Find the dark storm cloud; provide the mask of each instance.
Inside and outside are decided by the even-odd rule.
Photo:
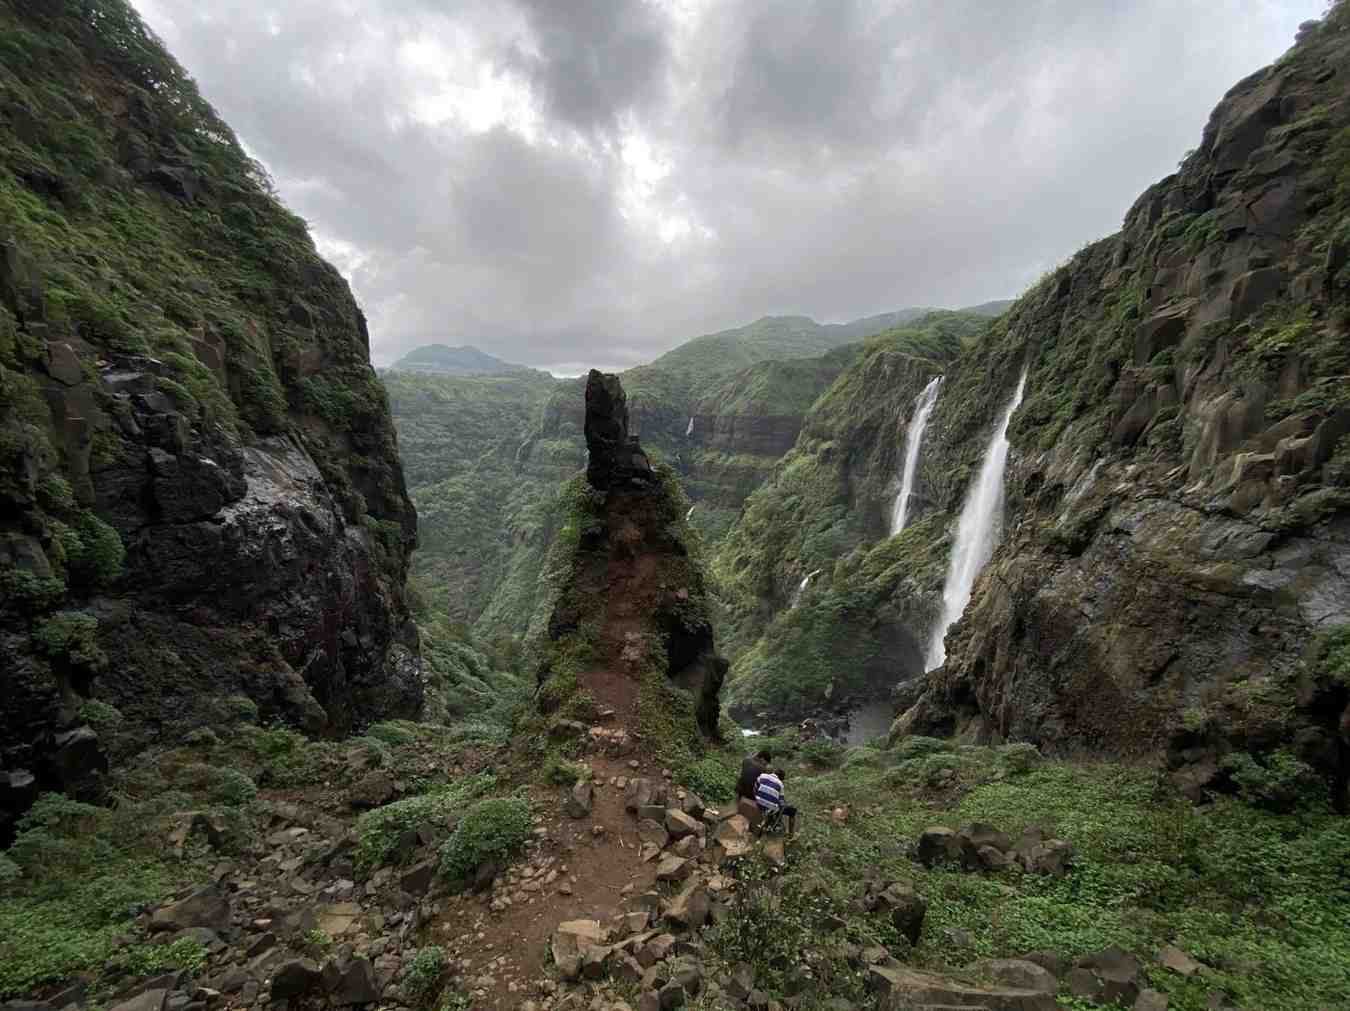
[[[526,13],[533,34],[531,52],[519,45],[512,47],[506,63],[521,70],[544,98],[549,111],[564,122],[584,130],[615,128],[621,114],[657,99],[662,92],[669,53],[668,24],[654,3],[616,3],[611,0],[574,0],[565,4],[550,0],[516,0]]]
[[[1322,0],[1136,0],[908,0],[761,0],[749,4],[707,0],[513,0],[318,2],[137,0],[137,4],[253,152],[270,167],[287,202],[310,221],[322,248],[349,276],[371,319],[374,355],[382,363],[425,341],[472,342],[511,360],[568,367],[639,362],[696,333],[786,311],[839,320],[914,304],[958,305],[1011,295],[1086,242],[1114,230],[1134,197],[1196,143],[1207,113],[1230,84],[1282,52],[1299,21],[1321,12]]]

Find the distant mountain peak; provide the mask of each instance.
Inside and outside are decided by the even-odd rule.
[[[507,362],[470,345],[452,346],[444,344],[429,344],[413,349],[391,366],[391,370],[461,376],[517,374],[523,372],[532,371],[525,366]]]

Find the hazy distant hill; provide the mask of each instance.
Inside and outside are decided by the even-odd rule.
[[[432,344],[415,348],[390,367],[393,371],[417,372],[456,376],[482,376],[514,374],[534,371],[525,366],[509,363],[469,345],[454,347],[441,344]]]

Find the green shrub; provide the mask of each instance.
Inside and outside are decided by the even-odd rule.
[[[951,746],[948,742],[935,738],[918,735],[906,737],[900,741],[894,750],[899,761],[903,761],[950,750]]]
[[[1042,757],[1039,751],[1034,745],[1024,742],[1020,742],[1001,747],[998,751],[999,759],[1008,773],[1016,775],[1028,772],[1042,761]]]
[[[423,1002],[434,995],[446,968],[446,959],[444,951],[440,946],[431,945],[420,949],[405,971],[403,979],[403,987],[415,1001]]]
[[[210,728],[196,728],[184,737],[184,744],[189,747],[211,748],[220,743],[218,736]]]
[[[71,575],[78,583],[100,587],[110,585],[121,575],[126,552],[118,532],[91,512],[82,513],[74,528],[77,538],[66,545],[66,564]]]
[[[443,875],[452,881],[465,881],[480,865],[489,860],[504,860],[519,850],[530,836],[533,825],[528,802],[518,797],[497,797],[480,801],[474,805],[458,824],[453,835],[440,849],[440,868]]]
[[[806,743],[801,750],[802,758],[813,765],[822,768],[834,768],[842,764],[844,756],[844,748],[832,741],[824,740],[815,740]]]
[[[560,786],[572,786],[587,776],[589,772],[588,768],[578,763],[570,761],[553,754],[545,761],[541,774],[543,781],[550,784]]]
[[[178,774],[177,781],[179,785],[193,792],[204,795],[208,803],[242,807],[254,800],[257,794],[257,786],[251,778],[240,770],[201,763],[192,763],[183,767]]]
[[[394,747],[398,747],[414,743],[417,735],[405,725],[398,722],[383,722],[372,725],[366,735]]]
[[[56,576],[40,576],[24,570],[8,570],[0,573],[0,602],[17,610],[30,613],[45,611],[59,604],[66,592],[66,583]]]
[[[142,978],[176,970],[184,970],[196,976],[205,966],[209,952],[202,942],[193,937],[182,937],[166,945],[146,944],[135,944],[119,950],[105,963],[105,971],[132,978]]]
[[[117,730],[124,720],[123,714],[113,705],[97,699],[87,699],[81,705],[78,711],[78,719],[96,731],[100,737],[105,739]]]
[[[707,803],[725,803],[735,799],[735,786],[739,773],[739,759],[725,758],[715,755],[709,755],[687,764],[678,770],[677,780],[695,793]]]
[[[1287,751],[1279,750],[1258,759],[1247,752],[1234,753],[1224,758],[1223,767],[1238,788],[1241,797],[1255,806],[1278,812],[1290,812],[1302,807],[1319,808],[1325,806],[1327,795],[1326,785],[1312,768]]]
[[[33,636],[35,642],[41,652],[52,659],[94,671],[100,670],[107,664],[107,656],[98,645],[96,637],[99,624],[97,618],[84,612],[68,611],[57,613],[39,625]]]
[[[49,512],[62,513],[73,512],[77,507],[71,486],[67,480],[59,474],[52,473],[43,477],[38,486],[39,503]]]
[[[256,724],[259,716],[259,711],[256,703],[247,696],[237,694],[226,697],[222,702],[221,707],[225,722],[232,723],[243,723]]]
[[[426,826],[444,828],[449,817],[459,814],[469,803],[495,786],[495,778],[490,774],[479,774],[460,779],[424,794],[399,800],[362,814],[355,824],[356,839],[355,864],[362,872],[368,872],[390,861],[405,833]]]
[[[0,888],[22,877],[22,869],[12,859],[0,852]]]

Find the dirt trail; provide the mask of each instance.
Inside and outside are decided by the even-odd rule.
[[[547,1002],[549,993],[547,945],[558,923],[572,919],[604,919],[624,911],[625,903],[655,886],[655,862],[642,862],[635,819],[624,810],[623,790],[613,783],[640,776],[660,778],[664,770],[643,755],[640,742],[632,754],[618,757],[590,753],[583,759],[592,771],[595,790],[591,814],[576,820],[562,811],[567,792],[538,786],[531,791],[537,810],[550,812],[536,831],[537,843],[489,894],[452,896],[427,935],[429,943],[442,943],[451,958],[467,962],[458,984],[474,995],[474,1008],[513,1011],[526,1001]],[[637,730],[638,682],[625,671],[621,656],[631,634],[642,632],[656,583],[657,559],[646,553],[613,558],[608,565],[606,614],[601,633],[600,663],[579,677],[581,687],[591,694],[599,711],[614,710],[601,724],[607,730],[626,730],[631,737]],[[511,900],[503,909],[501,897]]]

